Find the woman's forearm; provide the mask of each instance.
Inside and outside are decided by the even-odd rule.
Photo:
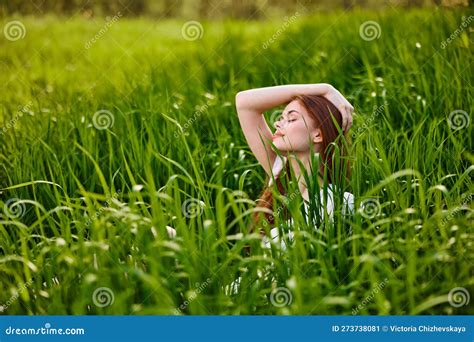
[[[317,84],[293,84],[259,88],[251,89],[239,92],[236,96],[236,106],[239,108],[243,108],[250,109],[262,112],[288,102],[296,95],[324,95],[330,90],[332,86],[326,83],[319,83]]]

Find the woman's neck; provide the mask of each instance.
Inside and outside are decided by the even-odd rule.
[[[306,171],[309,176],[312,172],[311,167],[311,161],[308,153],[300,154],[294,153],[287,156],[290,163],[292,171],[298,183],[298,187],[301,195],[307,201],[309,201],[309,197],[308,193],[307,186],[304,176],[304,172],[302,168],[299,163],[300,162]],[[319,172],[318,174],[318,181],[320,186],[322,186],[323,182]]]

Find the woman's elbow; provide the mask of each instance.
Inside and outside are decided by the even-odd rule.
[[[243,95],[241,91],[240,91],[236,94],[235,95],[235,109],[236,107],[238,111],[239,108],[242,108],[244,100],[242,95]]]
[[[235,105],[237,109],[237,110],[245,108],[247,102],[245,98],[245,91],[241,91],[237,93],[235,97]]]

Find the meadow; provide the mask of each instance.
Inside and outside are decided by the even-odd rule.
[[[382,12],[355,11],[313,14],[297,13],[284,19],[203,21],[187,27],[184,20],[131,19],[120,16],[106,20],[81,18],[35,17],[3,18],[1,27],[17,20],[24,26],[0,37],[1,98],[0,115],[0,310],[7,315],[25,314],[226,315],[251,314],[289,315],[352,314],[474,314],[474,271],[473,178],[473,74],[472,10],[431,9],[406,11],[393,9]],[[262,249],[259,235],[248,230],[257,197],[265,184],[265,174],[249,150],[239,125],[235,107],[235,95],[239,90],[282,84],[331,82],[355,107],[354,125],[348,135],[352,168],[350,188],[356,199],[357,214],[318,231],[299,220],[295,243],[285,252]],[[242,285],[232,293],[225,288],[240,275]],[[167,237],[166,226],[175,227],[177,238]],[[265,113],[271,122],[273,111]]]

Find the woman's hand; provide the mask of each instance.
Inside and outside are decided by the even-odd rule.
[[[352,115],[354,108],[340,92],[331,85],[328,90],[323,96],[334,104],[342,114],[342,129],[345,135],[348,131],[352,125],[353,120]]]

